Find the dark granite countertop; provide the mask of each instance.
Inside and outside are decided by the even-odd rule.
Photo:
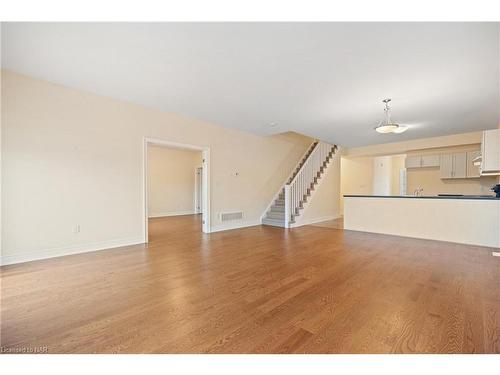
[[[437,196],[439,195],[433,196],[415,196],[411,195],[401,196],[395,196],[373,195],[351,195],[347,194],[343,197],[349,197],[372,198],[397,198],[420,199],[457,199],[488,200],[496,200],[500,201],[500,198],[497,198],[493,195],[449,195]]]

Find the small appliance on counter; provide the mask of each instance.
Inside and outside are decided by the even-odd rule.
[[[496,193],[496,198],[500,198],[500,184],[498,184],[494,185],[491,189],[492,191]]]

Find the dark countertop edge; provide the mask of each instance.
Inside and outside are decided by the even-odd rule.
[[[495,196],[487,197],[481,197],[459,196],[394,196],[372,195],[343,195],[343,197],[347,197],[368,198],[390,198],[413,199],[445,199],[478,200],[489,200],[500,201],[500,198],[496,198]]]

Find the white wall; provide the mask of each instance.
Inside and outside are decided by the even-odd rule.
[[[341,169],[340,173],[341,175],[340,212],[343,213],[343,194],[351,194],[368,195],[372,194],[373,184],[373,157],[354,157],[356,158],[341,157]]]
[[[201,146],[209,146],[211,154],[211,230],[258,224],[266,207],[312,141],[310,138],[291,133],[266,137],[224,128],[211,124],[68,88],[6,71],[2,71],[2,263],[8,263],[141,242],[144,236],[143,211],[143,137]],[[218,213],[236,210],[244,211],[244,221],[222,224]],[[73,233],[76,224],[80,224],[80,233]]]
[[[421,150],[445,147],[450,147],[464,145],[476,144],[481,143],[482,137],[482,131],[473,132],[427,138],[423,138],[405,141],[379,144],[361,147],[358,147],[346,149],[345,156],[351,157],[391,155],[400,154],[404,154],[412,150]]]
[[[390,156],[380,156],[373,159],[373,188],[372,190],[374,195],[391,195],[392,179],[392,160]]]
[[[405,170],[405,161],[406,155],[391,155],[392,174],[392,178],[391,191],[390,195],[406,195],[406,190],[401,193],[400,180],[400,176],[401,170]]]
[[[195,214],[194,200],[195,192],[195,169],[202,166],[202,157],[200,151],[193,151],[156,146],[149,145],[148,150],[148,213],[149,217],[156,217],[189,214]]]

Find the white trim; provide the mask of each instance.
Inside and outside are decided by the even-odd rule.
[[[249,227],[262,225],[261,224],[260,220],[255,220],[251,221],[241,222],[235,223],[228,223],[220,225],[215,226],[211,228],[211,233],[222,231],[230,230]]]
[[[6,255],[0,257],[0,265],[7,265],[45,259],[70,255],[90,252],[110,249],[119,247],[143,244],[143,236],[136,236],[127,238],[106,241],[91,243],[80,245],[66,246],[57,248],[47,249],[40,251],[30,252],[26,252],[14,255]]]
[[[147,143],[160,146],[166,146],[170,148],[183,149],[188,149],[198,151],[202,151],[208,148],[209,147],[181,143],[168,141],[156,138],[154,138],[144,137],[144,139]]]
[[[143,229],[143,239],[144,243],[148,243],[148,221],[147,192],[147,158],[148,144],[163,146],[173,148],[194,150],[201,151],[204,162],[202,163],[203,171],[203,183],[202,212],[203,218],[202,231],[205,233],[211,233],[210,216],[210,147],[206,146],[199,146],[195,145],[178,143],[154,138],[143,137],[143,190],[142,194],[143,200],[143,215],[142,219],[144,224]]]
[[[147,182],[148,178],[147,174],[148,168],[148,142],[146,138],[143,138],[143,168],[142,172],[143,190],[142,194],[143,202],[142,201],[143,207],[143,234],[142,232],[143,238],[143,242],[148,244],[148,216],[149,218],[148,211],[148,187]]]
[[[194,175],[195,173],[194,179],[195,183],[194,188],[194,213],[202,213],[202,207],[199,207],[199,203],[198,200],[199,200],[203,201],[202,197],[198,196],[199,185],[201,185],[201,190],[202,188],[203,189],[203,185],[202,180],[200,183],[200,178],[198,174],[198,170],[201,170],[201,177],[203,177],[203,166],[199,166],[195,168]],[[202,194],[203,194],[203,190],[202,190]]]
[[[333,220],[338,219],[342,217],[339,213],[335,215],[323,216],[324,217],[314,218],[310,219],[301,221],[300,223],[297,223],[291,224],[292,229],[293,228],[298,227],[306,225],[309,225],[325,221]]]
[[[204,233],[211,233],[211,215],[210,202],[211,198],[210,187],[210,148],[208,147],[202,151],[202,157],[204,161],[202,163],[203,171],[202,182],[203,191],[202,194],[202,217],[205,223],[202,227]]]
[[[192,215],[197,214],[197,212],[193,210],[191,210],[189,211],[168,212],[158,212],[153,214],[149,214],[148,218],[155,218],[164,217],[175,216]]]

